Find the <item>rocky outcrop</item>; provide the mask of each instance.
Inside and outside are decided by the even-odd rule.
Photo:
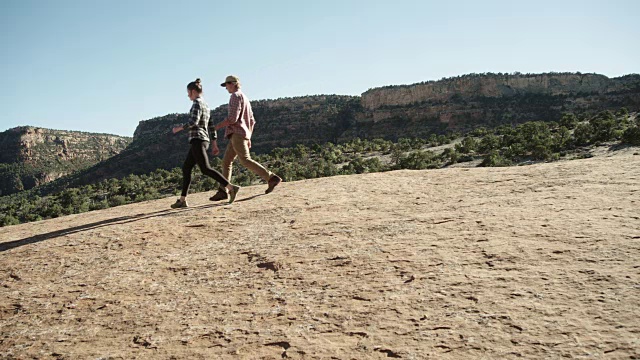
[[[362,105],[366,110],[371,111],[381,108],[399,106],[409,106],[426,102],[446,102],[452,100],[469,100],[486,97],[490,98],[509,97],[521,95],[570,96],[617,93],[630,90],[638,86],[638,80],[620,78],[611,79],[603,75],[595,74],[550,74],[517,75],[497,74],[470,75],[410,85],[385,87],[370,90],[362,94]]]
[[[81,132],[56,130],[26,126],[11,129],[0,133],[0,194],[4,195],[14,192],[28,189],[49,182],[78,170],[84,169],[121,152],[131,142],[131,138],[106,134],[97,134]]]
[[[107,134],[99,134],[71,131],[65,131],[26,126],[10,129],[0,134],[0,163],[12,163],[16,162],[31,163],[50,160],[71,161],[100,161],[119,153],[131,142],[131,138]]]
[[[356,136],[368,138],[378,137],[391,138],[421,136],[449,130],[463,131],[480,126],[493,126],[537,120],[558,120],[563,112],[592,112],[615,109],[625,106],[632,110],[640,110],[640,75],[629,75],[617,78],[611,78],[596,74],[549,74],[493,74],[469,75],[409,85],[394,86],[372,89],[362,94],[363,111],[358,114],[354,127],[345,132],[340,139],[347,139]]]

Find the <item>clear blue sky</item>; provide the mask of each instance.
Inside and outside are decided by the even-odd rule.
[[[216,1],[112,0],[108,1],[66,0],[2,0],[0,4],[0,131],[20,125],[132,135],[138,121],[175,112],[185,112],[191,107],[185,92],[186,84],[197,77],[202,78],[207,100],[212,108],[228,101],[228,95],[218,85],[227,74],[237,74],[243,81],[245,91],[252,100],[316,94],[360,94],[370,88],[394,84],[406,84],[475,72],[535,72],[564,71],[597,72],[611,77],[640,72],[640,1],[631,0],[479,1],[382,0],[264,1]]]

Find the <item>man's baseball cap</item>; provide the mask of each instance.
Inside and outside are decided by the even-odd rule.
[[[230,75],[226,77],[225,82],[224,82],[220,85],[223,87],[225,87],[227,82],[228,84],[229,82],[234,83],[239,83],[240,81],[241,80],[237,77],[232,75]]]

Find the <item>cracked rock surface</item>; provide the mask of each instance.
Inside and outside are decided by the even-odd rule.
[[[0,358],[209,359],[244,358],[269,359],[339,359],[604,358],[640,358],[640,158],[630,150],[603,157],[521,167],[403,171],[282,183],[274,193],[263,196],[264,186],[245,188],[234,205],[209,203],[207,193],[189,195],[189,209],[168,210],[174,198],[148,202],[0,229]]]

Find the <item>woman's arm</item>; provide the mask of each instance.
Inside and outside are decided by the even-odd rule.
[[[186,129],[190,129],[195,126],[197,126],[199,120],[202,114],[202,110],[199,103],[195,100],[189,112],[189,121],[181,126],[177,126],[172,129],[174,134]]]
[[[194,101],[189,114],[189,120],[184,126],[185,129],[190,129],[196,126],[197,126],[199,121],[202,116],[202,109],[199,102],[198,101]]]

